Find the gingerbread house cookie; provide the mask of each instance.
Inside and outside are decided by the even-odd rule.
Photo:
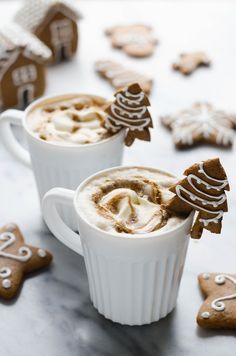
[[[53,54],[52,62],[58,62],[65,59],[70,59],[75,53],[77,49],[78,37],[78,31],[77,20],[81,17],[76,8],[71,4],[73,3],[66,0],[27,0],[15,16],[15,20],[21,27],[34,34],[46,45],[50,48]]]
[[[2,109],[12,107],[22,108],[29,104],[34,99],[40,96],[44,93],[45,85],[45,64],[51,59],[51,51],[40,41],[33,35],[25,31],[15,24],[10,24],[7,26],[0,28],[0,108]]]

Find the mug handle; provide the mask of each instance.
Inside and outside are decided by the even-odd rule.
[[[50,230],[55,236],[59,240],[69,248],[83,256],[82,246],[80,236],[69,228],[64,222],[61,218],[56,208],[56,204],[62,204],[68,206],[73,206],[73,202],[75,191],[67,189],[61,188],[53,188],[46,193],[43,199],[42,204],[42,209],[44,218],[47,225]]]
[[[11,128],[11,124],[23,127],[23,122],[24,112],[19,110],[11,109],[10,109],[3,112],[0,117],[0,132],[2,139],[2,141],[9,152],[20,161],[27,166],[31,167],[30,156],[30,155],[28,151],[18,142],[13,133]]]

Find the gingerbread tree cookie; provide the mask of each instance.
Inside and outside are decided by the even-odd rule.
[[[161,117],[162,124],[172,131],[173,140],[177,148],[186,148],[201,144],[210,144],[216,146],[228,148],[232,146],[235,133],[235,121],[236,123],[235,115],[231,115],[221,110],[216,110],[208,103],[200,102],[194,104],[189,108],[181,111],[176,114]]]
[[[150,141],[150,135],[149,128],[153,128],[152,119],[148,110],[146,106],[150,106],[150,103],[147,97],[137,83],[135,83],[130,85],[126,88],[119,91],[115,94],[116,99],[106,110],[107,114],[106,123],[106,127],[113,133],[118,131],[124,128],[128,129],[127,136],[126,134],[125,142],[127,146],[131,146],[136,137],[141,140]]]
[[[174,70],[178,70],[180,72],[184,75],[189,75],[199,67],[209,67],[211,63],[209,59],[204,52],[194,52],[192,53],[182,53],[178,62],[173,64],[172,67]]]
[[[7,299],[13,298],[16,294],[22,283],[24,275],[47,266],[52,262],[52,255],[48,251],[25,244],[23,237],[17,225],[13,224],[9,224],[0,229],[0,297]]]
[[[224,190],[229,190],[229,185],[226,174],[218,158],[214,158],[203,162],[197,163],[185,170],[184,174],[186,177],[180,181],[169,190],[176,194],[170,201],[167,206],[169,210],[178,214],[187,214],[194,210],[198,212],[193,226],[191,232],[191,238],[200,238],[204,228],[214,233],[220,234],[221,230],[223,215],[228,210],[227,205],[227,198]]]
[[[219,329],[232,329],[236,328],[236,274],[230,274],[202,273],[198,278],[200,287],[206,299],[204,303],[201,307],[197,316],[197,322],[200,326],[204,328]]]

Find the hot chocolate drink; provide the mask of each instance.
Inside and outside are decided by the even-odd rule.
[[[107,138],[111,135],[105,127],[105,115],[107,115],[104,111],[108,104],[106,100],[100,97],[85,95],[73,95],[69,96],[52,98],[35,106],[28,116],[27,125],[31,132],[37,137],[43,140],[53,143],[65,145],[78,145],[98,142]]]
[[[105,231],[114,233],[137,234],[141,234],[167,230],[171,229],[184,220],[175,216],[170,216],[165,208],[165,204],[172,198],[173,194],[167,189],[177,181],[174,177],[168,174],[155,169],[136,167],[124,167],[118,169],[112,170],[106,173],[102,173],[91,179],[87,183],[80,191],[77,197],[77,205],[80,210],[80,214],[90,223]]]

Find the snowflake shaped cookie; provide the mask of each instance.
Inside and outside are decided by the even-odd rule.
[[[232,147],[234,136],[234,131],[236,127],[236,116],[230,115],[225,112],[220,110],[216,110],[208,103],[195,103],[190,108],[173,115],[165,116],[161,117],[162,124],[171,130],[174,142],[177,148],[185,148],[205,143],[221,147]]]

